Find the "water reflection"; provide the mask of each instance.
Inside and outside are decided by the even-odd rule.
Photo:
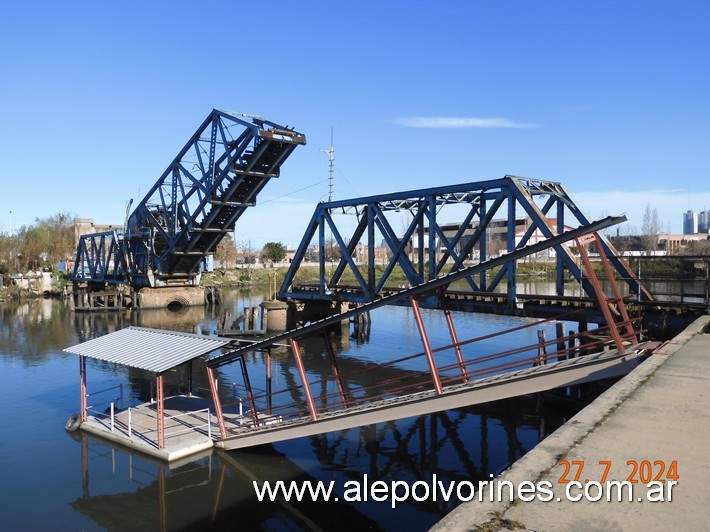
[[[71,342],[73,337],[71,328],[66,328],[66,320],[71,314],[66,307],[51,300],[40,299],[19,303],[6,303],[0,304],[0,354],[11,357],[21,363],[27,365],[35,365],[47,360],[49,352],[55,349],[66,347]]]
[[[486,480],[520,457],[571,413],[538,406],[537,401],[517,400],[436,414],[302,439],[294,444],[286,443],[245,451],[221,452],[169,466],[85,435],[75,436],[80,443],[82,495],[70,503],[72,508],[93,520],[97,525],[111,530],[156,529],[329,529],[344,526],[355,529],[427,529],[456,505],[453,501],[433,500],[401,502],[396,513],[391,512],[390,502],[347,502],[342,498],[347,481],[370,482],[380,481],[431,482],[435,478],[441,482]],[[339,502],[315,503],[306,499],[297,503],[280,499],[274,502],[259,502],[252,482],[279,481],[333,482],[334,495],[340,498]]]
[[[8,485],[2,500],[3,526],[9,529],[107,529],[111,530],[180,529],[287,529],[353,527],[365,529],[426,529],[453,505],[441,502],[402,503],[394,513],[388,503],[315,503],[257,502],[252,480],[333,480],[341,496],[343,483],[352,480],[425,480],[485,480],[515,460],[574,413],[547,406],[539,408],[535,400],[525,399],[475,407],[279,443],[254,450],[214,454],[171,467],[83,435],[76,441],[63,430],[65,421],[79,409],[77,358],[62,352],[65,347],[133,325],[207,333],[215,330],[219,313],[200,308],[176,314],[168,311],[85,313],[71,313],[59,300],[40,300],[16,304],[0,304],[0,373],[8,400],[0,403],[3,437],[0,447],[0,465]],[[385,368],[379,378],[371,372],[357,372],[376,363],[380,352],[413,352],[421,347],[407,308],[397,308],[373,318],[369,342],[358,343],[345,328],[331,337],[343,371],[357,376],[359,385],[370,386],[422,369],[404,365]],[[98,389],[123,383],[126,400],[149,400],[151,375],[92,360],[89,375]],[[322,339],[314,339],[308,355],[309,376],[331,376],[331,369]],[[509,317],[457,316],[466,329],[479,332],[510,327]],[[275,383],[293,378],[293,360],[285,353],[273,353]],[[234,291],[222,299],[235,314],[260,302],[263,295],[255,294],[246,299]],[[266,377],[262,356],[255,354],[247,363],[255,384],[263,388]],[[431,313],[431,342],[449,341],[445,324]],[[227,366],[220,374],[220,389],[229,389],[236,380]],[[202,369],[195,366],[195,387],[208,388]],[[522,342],[534,343],[534,331]],[[176,372],[174,383],[186,381]]]

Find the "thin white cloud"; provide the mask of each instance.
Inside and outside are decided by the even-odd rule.
[[[470,128],[532,128],[539,127],[535,124],[530,124],[517,122],[506,118],[454,117],[405,117],[397,118],[395,122],[406,127],[421,128],[444,129],[459,128],[457,129]]]

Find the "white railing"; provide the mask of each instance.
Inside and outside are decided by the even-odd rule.
[[[121,431],[127,434],[129,438],[132,437],[134,432],[144,438],[149,438],[150,433],[157,433],[157,428],[141,431],[135,430],[133,416],[138,415],[146,416],[152,419],[156,419],[154,415],[140,411],[139,409],[130,407],[126,409],[127,415],[126,423],[121,422],[116,419],[116,411],[115,402],[110,402],[109,412],[100,412],[90,407],[93,416],[97,419],[104,419],[108,421],[108,425],[111,432],[115,432],[117,428]],[[188,421],[183,424],[184,428],[176,427],[178,430],[165,430],[165,439],[172,437],[199,430],[204,426],[208,438],[212,439],[212,416],[209,408],[186,412],[180,414],[163,417],[166,423],[170,420],[175,420],[203,413],[206,413],[206,421],[197,423]]]

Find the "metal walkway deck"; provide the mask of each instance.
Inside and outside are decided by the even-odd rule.
[[[376,423],[380,423],[455,408],[484,403],[627,374],[632,369],[658,345],[655,341],[644,344],[639,344],[633,352],[620,355],[616,350],[574,358],[445,387],[441,396],[432,390],[376,401],[360,407],[348,408],[323,414],[315,421],[306,416],[276,424],[228,428],[229,435],[217,441],[216,446],[229,450],[265,444],[327,432],[343,430]]]

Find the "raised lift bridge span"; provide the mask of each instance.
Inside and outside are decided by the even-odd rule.
[[[247,209],[256,205],[257,195],[271,179],[279,177],[281,166],[297,146],[306,143],[305,136],[292,129],[258,117],[214,109],[204,121],[126,220],[123,229],[100,233],[82,235],[79,240],[73,277],[75,283],[87,283],[90,289],[107,285],[128,285],[134,289],[196,286],[202,263],[207,255],[214,253],[218,244]]]

